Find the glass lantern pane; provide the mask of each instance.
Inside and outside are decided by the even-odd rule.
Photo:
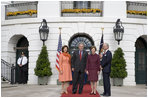
[[[45,33],[43,32],[39,33],[41,34],[41,40],[45,40]]]
[[[121,36],[119,31],[118,34],[118,40],[121,40]]]
[[[118,40],[118,32],[114,33],[116,34],[116,40]]]
[[[122,32],[120,32],[120,41],[122,38]]]
[[[121,41],[123,38],[123,32],[121,32]]]
[[[116,40],[116,33],[114,33],[114,37]]]
[[[46,41],[48,37],[48,33],[45,33],[45,39]]]
[[[117,38],[115,39],[120,40],[121,40],[121,36],[120,32],[117,32]]]
[[[40,38],[42,41],[43,37],[43,32],[40,32]]]

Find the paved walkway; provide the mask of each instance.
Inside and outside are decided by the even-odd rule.
[[[28,84],[22,85],[23,84],[19,85],[17,84],[13,85],[3,84],[1,85],[2,87],[1,92],[1,96],[4,97],[56,97],[60,96],[60,94],[61,86],[57,85],[30,85]],[[147,95],[147,87],[144,85],[139,85],[135,86],[129,86],[117,87],[113,86],[111,87],[112,97],[146,97]],[[103,86],[98,86],[97,89],[100,94],[103,92]]]

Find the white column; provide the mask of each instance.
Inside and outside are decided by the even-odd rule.
[[[4,21],[5,19],[5,5],[7,5],[11,3],[10,1],[4,1],[6,2],[2,1],[1,4],[1,21]]]
[[[127,66],[126,67],[128,75],[127,76],[124,80],[123,86],[124,85],[128,86],[126,85],[135,86],[136,85],[135,78],[135,51],[132,51],[128,52],[124,52],[125,54],[125,58]],[[133,46],[133,48],[134,48],[134,47]]]

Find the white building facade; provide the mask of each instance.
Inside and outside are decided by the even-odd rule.
[[[124,85],[129,85],[133,86],[140,83],[142,83],[135,79],[147,74],[146,72],[147,70],[147,64],[146,58],[147,54],[147,16],[143,14],[139,15],[133,14],[127,11],[137,10],[140,11],[147,11],[147,2],[137,2],[115,1],[86,1],[82,2],[66,1],[49,1],[27,2],[22,2],[16,1],[18,2],[2,2],[1,5],[1,58],[7,62],[16,66],[16,60],[18,56],[19,51],[23,50],[27,51],[28,55],[28,84],[37,84],[37,77],[34,73],[34,69],[36,65],[36,61],[40,52],[43,43],[40,39],[39,32],[39,27],[42,19],[46,19],[47,23],[49,27],[49,32],[48,39],[45,43],[47,47],[53,75],[49,79],[48,84],[56,84],[58,77],[58,72],[55,66],[56,55],[58,43],[59,33],[59,27],[62,27],[61,33],[62,41],[62,45],[68,45],[71,50],[75,48],[74,43],[77,44],[76,39],[81,38],[83,42],[85,40],[86,45],[95,45],[97,48],[97,52],[99,49],[102,32],[101,28],[104,27],[104,42],[109,43],[111,52],[113,54],[115,50],[119,47],[123,49],[125,56],[124,56],[127,64],[127,68],[128,76],[124,80]],[[113,30],[115,23],[119,17],[124,27],[124,32],[123,39],[120,43],[120,46],[115,40]],[[78,12],[69,12],[63,9],[85,9],[100,9],[101,11],[100,13],[94,12],[85,13],[81,12],[77,13]],[[31,9],[32,7],[35,12],[31,15],[9,15],[9,12],[24,11]],[[145,52],[138,52],[140,56],[136,55],[139,48]],[[142,81],[146,81],[145,77],[141,78]],[[138,70],[145,71],[141,74]],[[138,59],[140,63],[136,62]],[[137,6],[136,4],[140,4]],[[27,40],[28,41],[22,41]]]

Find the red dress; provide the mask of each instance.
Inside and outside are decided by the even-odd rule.
[[[88,75],[88,80],[91,81],[95,82],[98,81],[98,73],[96,72],[100,71],[100,59],[99,55],[95,54],[94,55],[92,54],[90,55],[88,55],[87,61],[86,70],[87,70],[89,74]]]

